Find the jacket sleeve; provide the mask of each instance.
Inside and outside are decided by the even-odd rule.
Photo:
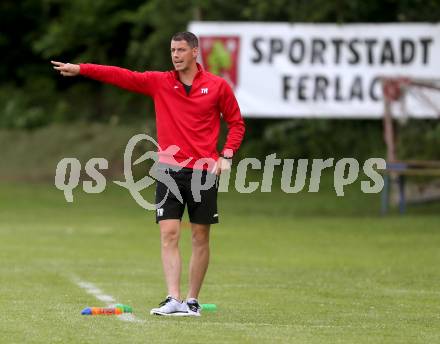
[[[154,92],[157,88],[158,79],[162,73],[160,72],[137,72],[118,67],[93,64],[80,64],[80,75],[99,81],[117,86],[118,87],[134,92],[144,94],[149,96],[153,96]]]
[[[233,155],[238,150],[240,146],[244,136],[245,130],[245,124],[241,115],[240,108],[231,88],[226,81],[223,80],[220,92],[219,107],[224,119],[227,124],[228,130],[226,141],[221,153],[226,155],[230,155],[229,153],[232,149]]]

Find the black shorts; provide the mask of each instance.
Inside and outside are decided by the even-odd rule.
[[[214,224],[219,222],[219,218],[217,209],[218,177],[214,174],[204,171],[198,171],[188,168],[183,168],[178,171],[171,170],[173,169],[161,167],[161,173],[165,173],[175,184],[167,183],[169,186],[158,180],[156,187],[156,223],[162,220],[169,219],[182,219],[185,207],[187,204],[189,219],[191,223],[202,224]],[[205,190],[194,190],[196,198],[191,189],[191,181],[193,177],[193,173],[199,173],[195,175],[196,181],[201,181],[201,185],[213,185]],[[177,187],[180,196],[176,196],[174,191]],[[200,195],[199,200],[197,195]]]

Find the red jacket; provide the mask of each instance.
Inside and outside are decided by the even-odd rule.
[[[176,145],[181,149],[173,156],[177,162],[181,162],[189,158],[193,159],[185,166],[192,168],[196,160],[200,158],[207,158],[218,159],[217,145],[220,127],[220,113],[228,126],[228,135],[222,151],[231,150],[235,153],[238,149],[244,136],[245,128],[238,104],[232,90],[225,80],[220,77],[206,71],[197,63],[198,71],[193,81],[192,88],[188,96],[183,86],[179,81],[177,71],[159,72],[154,71],[136,72],[117,67],[91,64],[80,64],[80,74],[84,76],[152,97],[155,104],[157,134],[160,150],[164,151],[171,145]],[[159,161],[166,163],[174,163],[168,158],[159,152]]]

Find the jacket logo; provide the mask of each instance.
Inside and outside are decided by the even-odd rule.
[[[208,88],[201,88],[201,94],[208,94]]]

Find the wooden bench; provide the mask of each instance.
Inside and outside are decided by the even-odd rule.
[[[393,179],[397,179],[398,189],[398,197],[399,211],[401,214],[405,213],[407,202],[405,192],[405,186],[407,177],[412,176],[427,176],[440,177],[440,161],[420,161],[412,160],[410,161],[397,161],[387,162],[387,168],[382,172],[384,176],[384,187],[381,196],[381,213],[384,214],[388,213],[389,209],[391,186]]]

